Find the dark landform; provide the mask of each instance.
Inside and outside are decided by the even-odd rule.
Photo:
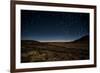
[[[69,42],[41,42],[34,40],[21,40],[21,61],[22,63],[33,62],[39,62],[54,61],[58,61],[73,60],[84,60],[89,59],[89,36],[87,35],[88,36],[84,36],[76,40]]]

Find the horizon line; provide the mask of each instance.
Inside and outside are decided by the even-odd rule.
[[[46,41],[40,40],[34,40],[32,41],[43,42],[71,42],[75,40],[44,40]],[[31,41],[30,39],[29,41]]]

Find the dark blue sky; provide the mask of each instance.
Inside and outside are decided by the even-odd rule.
[[[58,42],[63,42],[67,41],[66,42],[78,39],[79,38],[86,35],[89,35],[89,13],[77,13],[65,12],[61,12],[45,11],[37,11],[25,10],[21,10],[21,39],[24,40],[34,40],[44,42],[42,41],[47,42],[51,42],[49,41],[55,42],[53,41]]]

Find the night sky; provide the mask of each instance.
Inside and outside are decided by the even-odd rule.
[[[45,11],[41,11],[25,10],[21,10],[21,39],[24,40],[33,40],[43,42],[67,42],[75,40],[82,37],[86,35],[89,35],[89,13],[77,13],[65,12],[61,12]]]

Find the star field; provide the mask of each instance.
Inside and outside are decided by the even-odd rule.
[[[86,35],[89,35],[89,13],[77,13],[65,12],[61,12],[45,11],[41,11],[25,10],[21,10],[21,39],[24,40],[30,40],[45,41],[60,41],[58,42],[63,41],[61,42],[65,41],[68,42],[66,41],[71,41],[79,38]]]

